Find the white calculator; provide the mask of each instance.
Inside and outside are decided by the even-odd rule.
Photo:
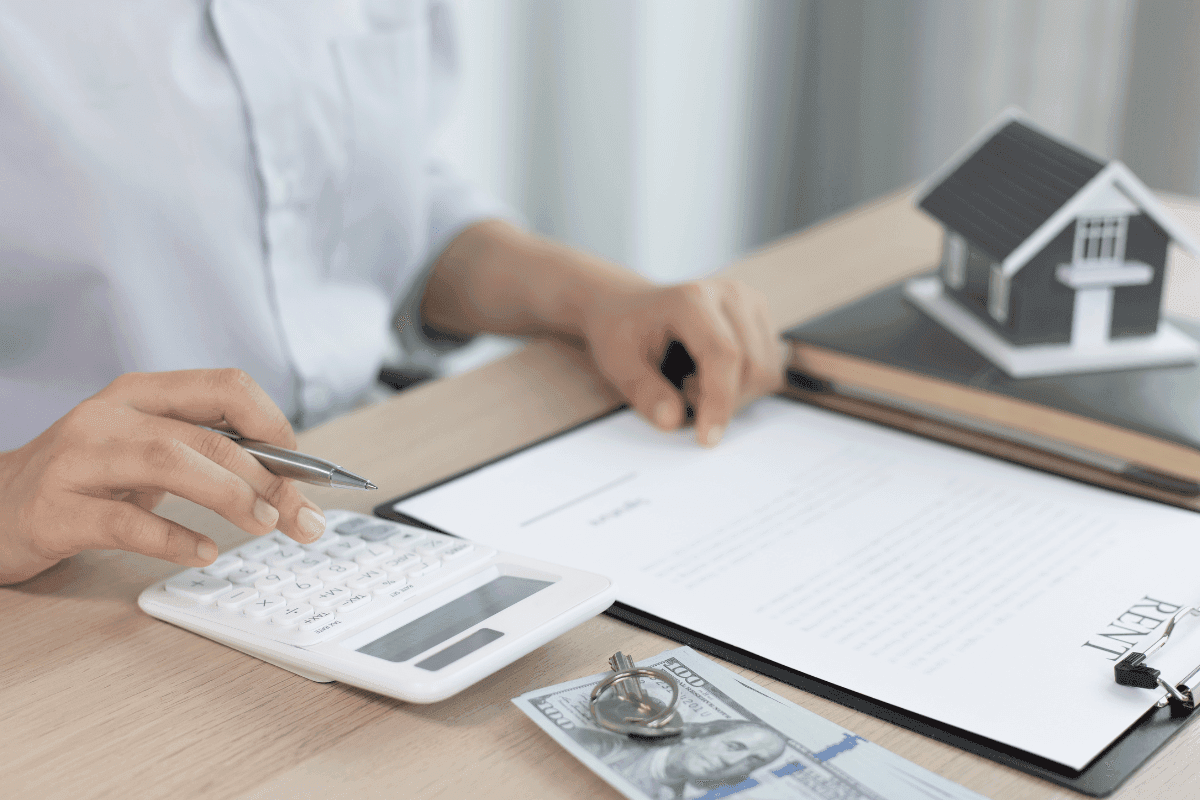
[[[138,600],[145,612],[317,682],[340,681],[417,704],[447,698],[608,608],[615,598],[616,585],[602,576],[507,553],[469,541],[348,511],[328,510],[326,533],[317,541],[303,546],[277,532],[224,553],[208,568],[189,569],[145,589]]]

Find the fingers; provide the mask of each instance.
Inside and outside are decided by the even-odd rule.
[[[697,440],[704,446],[712,447],[719,443],[732,416],[739,406],[741,398],[741,379],[745,357],[744,349],[737,331],[724,314],[718,286],[710,283],[681,287],[684,300],[689,306],[677,321],[679,335],[696,364],[694,409]]]
[[[307,542],[318,538],[324,530],[324,521],[319,509],[302,495],[291,481],[271,474],[248,452],[226,437],[180,421],[143,415],[131,408],[121,413],[139,417],[134,436],[109,443],[104,449],[104,457],[91,460],[89,473],[79,476],[84,485],[111,487],[135,487],[141,495],[152,494],[151,490],[166,491],[211,509],[250,534],[263,535],[277,528],[298,541]],[[128,499],[145,508],[132,493]]]
[[[226,422],[242,436],[292,449],[296,446],[295,435],[287,418],[261,387],[242,370],[232,369],[190,370],[159,373],[132,373],[119,377],[100,394],[109,399],[124,403],[147,414],[212,425]]]
[[[700,292],[692,291],[689,298],[697,313],[683,315],[687,321],[681,330],[681,336],[697,364],[696,378],[688,390],[694,398],[697,438],[700,443],[711,447],[719,442],[733,414],[749,401],[780,387],[783,377],[783,350],[777,338],[767,310],[765,299],[745,287],[728,282],[712,281],[699,285]]]
[[[611,343],[615,352],[624,355],[604,365],[607,378],[635,410],[661,430],[672,430],[682,424],[685,412],[684,400],[676,389],[659,370],[657,358],[661,357],[662,344],[656,347],[648,347],[633,319],[626,319],[617,325]]]
[[[218,548],[212,540],[197,532],[126,502],[89,498],[81,526],[90,533],[90,541],[83,542],[83,549],[120,549],[170,561],[185,566],[204,566],[212,563],[218,555]]]

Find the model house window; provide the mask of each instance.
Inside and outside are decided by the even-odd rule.
[[[991,316],[998,322],[1005,322],[1007,318],[1009,301],[1009,279],[1004,273],[1001,264],[993,263],[990,270],[988,296],[988,310]]]
[[[945,247],[946,248],[944,278],[947,285],[952,288],[959,289],[965,285],[967,252],[966,242],[960,235],[947,231]]]
[[[1082,217],[1077,220],[1073,256],[1075,263],[1091,261],[1124,261],[1128,216],[1106,216],[1104,217]]]

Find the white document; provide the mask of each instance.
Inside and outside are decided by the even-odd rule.
[[[708,451],[694,444],[691,431],[661,433],[624,410],[396,504],[396,509],[445,530],[501,548],[609,575],[619,583],[619,599],[629,605],[826,681],[1080,770],[1160,699],[1161,692],[1118,686],[1112,676],[1115,661],[1157,637],[1171,612],[1200,600],[1194,553],[1200,540],[1200,516],[1183,510],[1099,489],[786,400],[767,397],[735,418],[720,446]],[[1186,620],[1152,664],[1178,679],[1200,660],[1200,624]]]

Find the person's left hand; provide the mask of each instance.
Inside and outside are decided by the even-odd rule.
[[[783,387],[785,349],[772,324],[766,300],[760,293],[737,281],[709,279],[671,286],[619,284],[595,299],[582,321],[584,340],[601,374],[625,397],[632,407],[662,430],[673,430],[684,422],[687,403],[693,407],[697,440],[710,448],[719,442],[734,413],[751,400]],[[682,343],[696,364],[696,374],[685,382],[682,395],[659,369],[667,345],[674,339]]]

